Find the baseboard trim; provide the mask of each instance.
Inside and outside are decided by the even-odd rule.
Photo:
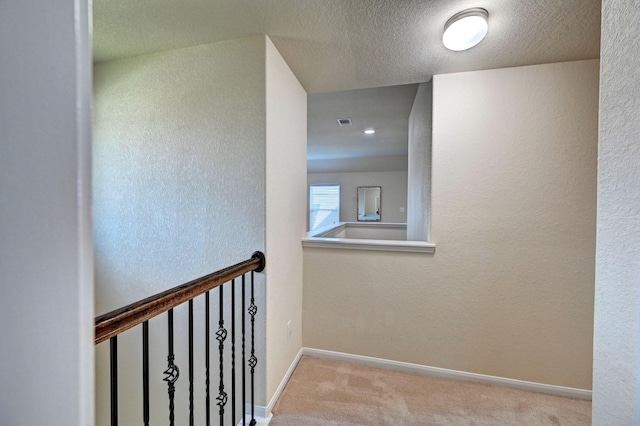
[[[272,418],[272,410],[280,397],[299,362],[303,355],[304,348],[301,348],[295,357],[276,390],[267,406],[262,406],[256,405],[254,408],[255,416],[258,426],[267,426]],[[250,412],[251,408],[249,403],[245,408],[246,412]],[[248,418],[250,419],[250,414]]]
[[[265,414],[270,414],[291,377],[293,373],[304,353],[305,348],[301,348],[292,362],[290,366],[282,380],[273,395],[270,401],[265,409]]]
[[[324,350],[304,347],[301,351],[301,355],[346,362],[391,370],[457,380],[463,380],[524,390],[588,400],[592,399],[592,391],[588,390],[532,382],[474,373],[446,369],[390,360],[371,357]],[[291,372],[296,368],[292,365]],[[300,359],[296,358],[295,365]],[[274,406],[276,401],[272,399]],[[289,380],[290,375],[285,379]]]

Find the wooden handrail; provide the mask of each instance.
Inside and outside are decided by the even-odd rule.
[[[99,316],[95,318],[95,341],[96,345],[150,319],[167,311],[231,280],[251,271],[261,272],[265,265],[265,258],[263,253],[255,252],[250,259],[183,284]]]

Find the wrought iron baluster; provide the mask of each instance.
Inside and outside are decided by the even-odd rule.
[[[111,405],[110,409],[111,413],[111,426],[118,426],[118,375],[117,371],[118,367],[117,356],[117,336],[110,338],[110,387]]]
[[[188,305],[189,313],[188,320],[189,348],[188,346],[189,356],[189,425],[194,426],[194,388],[193,384],[194,376],[194,364],[193,347],[194,343],[193,334],[193,299],[190,299]]]
[[[168,368],[164,371],[165,377],[163,380],[167,382],[168,386],[169,404],[169,422],[170,426],[174,426],[175,422],[175,415],[174,413],[175,409],[174,405],[175,383],[179,376],[179,368],[174,363],[175,355],[174,355],[173,332],[173,309],[169,309],[168,314]]]
[[[231,402],[232,424],[235,424],[236,418],[236,396],[235,363],[235,279],[232,279],[231,284],[231,371],[232,389]]]
[[[246,274],[243,274],[242,277],[241,300],[241,308],[242,316],[241,314],[242,332],[242,396],[242,408],[243,412],[242,417],[242,422],[243,426],[246,426],[246,417],[245,413],[246,407],[246,374],[245,345],[245,330],[246,326],[245,315],[245,281]]]
[[[143,337],[143,420],[144,426],[149,426],[150,411],[149,408],[149,332],[148,321],[144,321],[142,325]]]
[[[189,425],[193,426],[195,421],[195,407],[194,314],[194,298],[204,293],[206,298],[205,357],[206,426],[211,426],[211,399],[215,398],[219,407],[220,425],[230,418],[235,423],[237,415],[242,415],[242,425],[250,417],[250,425],[256,425],[255,414],[255,369],[257,364],[255,340],[255,318],[258,309],[255,303],[254,273],[264,270],[265,258],[261,252],[254,252],[250,259],[157,294],[95,318],[95,345],[110,339],[110,370],[111,426],[117,426],[119,422],[118,403],[118,334],[142,323],[142,354],[143,426],[150,426],[150,374],[149,319],[167,312],[168,341],[167,366],[163,373],[163,379],[167,384],[169,408],[169,425],[174,426],[176,410],[175,395],[180,372],[175,360],[173,312],[176,306],[189,302],[189,344],[188,348],[189,378]],[[218,341],[220,379],[217,397],[211,395],[211,344],[212,332]],[[210,291],[219,286],[220,312],[217,331],[212,330]],[[221,283],[231,282],[230,302],[231,330],[225,329],[224,291]],[[235,394],[240,391],[237,381],[239,349],[236,339],[240,337],[235,327],[239,319],[242,323],[242,350],[241,380],[242,396]],[[236,310],[237,279],[242,276],[242,300]],[[230,333],[232,347],[227,349],[232,361],[224,361],[224,344]],[[249,355],[247,322],[251,315],[251,350]],[[231,398],[225,391],[224,375],[230,380]],[[248,280],[247,273],[251,272],[251,297],[249,298]],[[238,414],[236,404],[241,397],[242,412]],[[251,403],[247,394],[249,379],[251,383]],[[225,415],[225,407],[230,401],[233,408]],[[248,404],[252,405],[250,415]],[[183,404],[181,396],[178,404]],[[230,372],[223,371],[228,367]]]
[[[224,422],[224,408],[228,399],[227,395],[224,391],[223,372],[223,361],[224,341],[227,335],[227,331],[224,327],[223,306],[223,286],[219,286],[219,327],[216,333],[216,337],[219,343],[219,394],[217,398],[217,404],[219,407],[220,425],[223,426]]]
[[[257,364],[257,359],[255,355],[255,316],[257,312],[257,306],[255,305],[254,288],[254,271],[251,271],[251,303],[249,309],[249,313],[251,317],[251,355],[248,363],[251,369],[251,417],[250,426],[255,426],[256,424],[254,408],[255,407],[254,396],[254,374],[255,368]]]
[[[205,406],[206,418],[206,426],[210,426],[210,356],[210,293],[208,290],[205,295],[205,400],[206,408]]]

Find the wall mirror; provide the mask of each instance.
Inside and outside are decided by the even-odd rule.
[[[358,221],[381,221],[381,186],[362,186],[357,188],[357,207],[358,205],[357,218]]]

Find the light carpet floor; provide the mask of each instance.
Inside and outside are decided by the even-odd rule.
[[[362,425],[526,425],[591,425],[591,402],[587,401],[476,383],[423,376],[303,356],[273,411],[274,416],[269,426]]]

